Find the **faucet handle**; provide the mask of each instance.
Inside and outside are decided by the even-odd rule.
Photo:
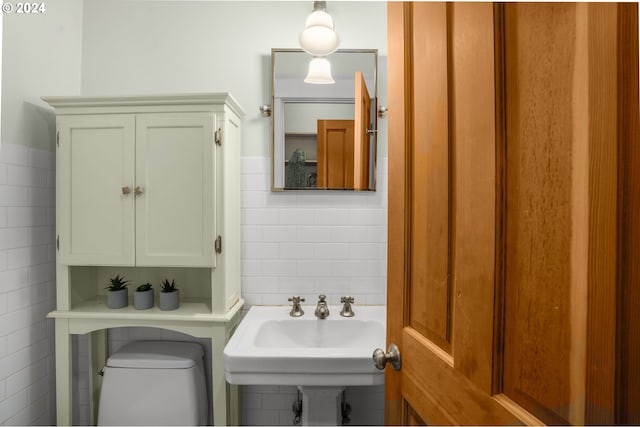
[[[340,313],[341,316],[346,317],[353,317],[354,315],[351,305],[355,301],[353,297],[351,296],[343,296],[340,301],[344,305]]]
[[[319,302],[326,302],[326,295],[322,294],[320,295],[319,296]]]
[[[305,299],[300,297],[301,296],[293,296],[289,298],[288,297],[288,301],[293,303],[290,313],[291,318],[292,317],[298,317],[303,316],[304,312],[300,304],[300,303],[305,301]]]

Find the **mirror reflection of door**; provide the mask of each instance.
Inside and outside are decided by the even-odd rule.
[[[369,177],[370,165],[369,161],[371,147],[376,145],[370,144],[372,132],[368,131],[374,127],[370,122],[371,114],[371,99],[362,72],[359,71],[355,73],[354,118],[354,176],[354,190],[365,190],[371,188]]]
[[[322,186],[317,185],[317,177],[318,173],[317,166],[319,160],[318,153],[318,118],[325,120],[353,121],[354,108],[353,103],[297,102],[287,102],[284,106],[286,126],[284,137],[284,156],[282,162],[284,162],[285,189],[326,188],[326,185]],[[348,188],[353,188],[352,181]]]
[[[370,143],[371,136],[370,131],[371,99],[366,86],[362,72],[355,72],[354,115],[354,120],[328,120],[318,119],[317,124],[317,152],[318,156],[317,171],[317,188],[366,190],[370,188],[370,162],[371,148],[375,146]]]
[[[354,143],[354,120],[318,120],[317,124],[318,128],[318,134],[317,138],[318,148],[318,163],[317,182],[318,188],[335,189],[354,189],[354,160],[355,156]]]

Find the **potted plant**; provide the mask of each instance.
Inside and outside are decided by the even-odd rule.
[[[105,288],[108,290],[107,295],[107,306],[112,309],[117,309],[125,307],[128,305],[128,292],[127,288],[129,281],[123,279],[125,278],[118,275],[115,277],[110,279],[110,285]]]
[[[166,278],[162,283],[162,287],[159,296],[159,300],[160,310],[166,311],[178,309],[179,307],[179,291],[176,287],[175,281],[173,279],[170,283]]]
[[[144,310],[152,308],[154,305],[154,295],[152,287],[152,284],[147,282],[138,286],[134,295],[134,303],[135,309],[140,310]]]

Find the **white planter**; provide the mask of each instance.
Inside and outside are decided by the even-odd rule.
[[[118,309],[123,308],[128,306],[128,291],[126,288],[116,291],[107,291],[107,306],[112,309]]]
[[[144,310],[152,308],[154,305],[154,295],[153,288],[145,291],[136,291],[134,295],[134,301],[135,309],[140,310]]]
[[[179,289],[172,292],[159,292],[159,304],[160,310],[166,311],[175,310],[179,308]]]

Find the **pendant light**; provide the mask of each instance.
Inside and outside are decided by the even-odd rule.
[[[308,17],[306,21],[305,29],[300,33],[299,40],[300,45],[304,51],[315,57],[320,57],[328,55],[332,53],[338,48],[339,42],[339,35],[335,32],[333,19],[326,11],[326,1],[314,1],[314,10]]]
[[[339,36],[335,31],[335,27],[333,19],[326,11],[326,1],[314,1],[314,10],[308,17],[306,21],[305,28],[301,33],[299,37],[299,42],[302,49],[313,57],[310,62],[307,76],[304,80],[305,83],[318,84],[332,84],[336,82],[331,75],[331,63],[324,57],[336,51],[339,44]]]
[[[329,60],[323,57],[315,57],[310,60],[308,73],[304,81],[305,83],[318,84],[331,84],[336,83],[331,74],[331,65]]]

